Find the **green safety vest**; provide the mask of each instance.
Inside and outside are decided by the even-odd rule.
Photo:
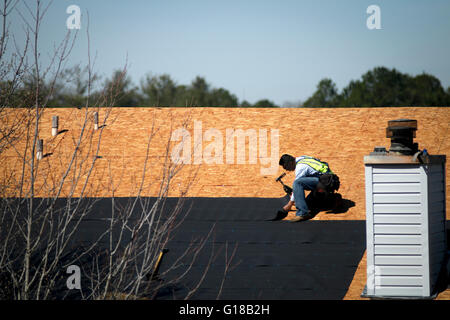
[[[318,159],[308,156],[306,156],[296,162],[296,164],[305,164],[309,166],[322,174],[329,173],[329,174],[333,174],[333,173],[326,162],[322,162]]]

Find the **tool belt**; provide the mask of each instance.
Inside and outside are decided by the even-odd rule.
[[[319,182],[316,188],[315,192],[320,192],[333,193],[339,190],[340,184],[339,177],[335,174],[330,173],[326,173],[319,176]]]

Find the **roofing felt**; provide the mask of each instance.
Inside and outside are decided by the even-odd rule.
[[[359,299],[365,284],[365,259],[361,259],[365,251],[365,222],[360,220],[320,221],[311,220],[300,223],[291,223],[284,221],[270,221],[274,214],[273,209],[285,202],[285,198],[202,198],[184,200],[182,209],[185,213],[179,215],[176,222],[177,227],[163,248],[170,250],[163,257],[159,270],[162,287],[157,294],[156,299],[183,299],[189,294],[189,299],[264,300]],[[68,247],[66,259],[75,251],[89,247],[109,228],[113,202],[111,199],[86,199],[81,202],[92,206],[92,210],[80,222],[78,229]],[[89,272],[93,266],[102,267],[101,253],[92,260],[75,261],[82,269],[82,290],[85,296],[89,291]],[[125,246],[129,238],[129,231],[120,237],[116,228],[112,235],[112,245],[109,236],[102,238],[94,252],[101,252],[115,246],[119,238],[121,247]],[[80,291],[66,290],[66,277],[62,276],[57,284],[56,297],[80,299]],[[164,208],[162,218],[173,210],[178,203],[178,198],[167,198]],[[115,208],[127,208],[134,198],[114,198]],[[141,206],[136,206],[127,224],[133,225],[141,214]],[[202,247],[193,261],[192,255],[183,256],[188,248]],[[54,209],[64,208],[67,200],[60,197]],[[142,198],[148,207],[152,206],[156,198]],[[166,280],[174,279],[187,272],[176,284]],[[69,225],[69,231],[79,220],[76,216]],[[47,210],[44,198],[39,210]],[[448,300],[448,290],[439,296]],[[78,199],[70,199],[76,203]],[[145,290],[141,293],[145,298]]]
[[[284,200],[277,198],[207,198],[203,197],[190,199],[183,203],[183,210],[190,210],[186,216],[180,215],[176,223],[180,225],[172,232],[171,239],[164,247],[170,251],[164,255],[159,271],[164,287],[158,291],[157,299],[183,299],[193,290],[190,299],[223,299],[230,300],[327,299],[340,300],[345,296],[365,249],[365,222],[360,220],[354,221],[307,221],[303,223],[290,223],[283,221],[269,221],[273,216],[273,210]],[[82,219],[77,232],[68,249],[68,253],[77,248],[89,247],[110,225],[112,199],[97,199],[92,208],[92,212]],[[81,264],[82,272],[82,287],[85,296],[89,289],[89,271],[93,262],[85,260]],[[66,279],[64,276],[57,285],[63,290],[57,294],[62,297],[67,292],[73,300],[80,298],[79,293],[64,288]],[[202,245],[202,249],[193,261],[191,255],[183,256],[188,248]],[[163,212],[170,213],[178,202],[178,198],[168,198]],[[127,245],[128,233],[120,237],[117,229],[113,234],[113,246],[120,238],[122,246]],[[96,253],[110,248],[109,236],[102,239],[96,249]],[[133,198],[115,198],[114,206],[125,208]],[[140,215],[140,208],[136,207],[127,224],[132,225]],[[164,286],[165,279],[174,279],[187,272],[179,281]],[[57,207],[64,208],[66,199],[59,199]],[[102,259],[98,257],[93,261],[102,268]],[[69,231],[78,221],[75,217],[69,225]],[[152,204],[156,198],[142,199]]]
[[[187,277],[186,281],[173,292],[167,292],[169,299],[173,294],[181,296],[199,280],[202,271],[206,269],[210,252],[214,248],[221,251],[209,270],[206,277],[192,298],[197,299],[279,299],[342,299],[346,293],[358,264],[365,250],[365,221],[310,221],[294,224],[283,221],[266,221],[273,216],[273,208],[280,204],[282,199],[240,198],[194,198],[191,212],[168,245],[173,252],[167,254],[166,264],[170,264],[185,248],[189,240],[200,234],[204,234],[212,228],[213,232],[194,272]],[[231,261],[228,273],[224,276],[225,254],[230,259],[234,247],[236,252]],[[219,297],[218,290],[224,277],[226,277]],[[228,247],[227,251],[223,250],[224,245]]]

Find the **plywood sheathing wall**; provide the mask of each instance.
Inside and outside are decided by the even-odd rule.
[[[223,135],[223,164],[192,164],[184,166],[171,183],[169,196],[178,196],[187,190],[186,196],[201,197],[280,197],[284,195],[280,184],[275,182],[275,178],[283,172],[280,167],[272,174],[262,174],[260,160],[255,164],[248,164],[248,140],[246,140],[246,164],[226,164],[226,129],[255,129],[259,137],[259,129],[266,129],[268,141],[267,151],[270,156],[271,132],[278,130],[279,146],[277,160],[284,153],[315,156],[329,163],[334,172],[340,176],[341,184],[340,192],[344,198],[354,201],[356,205],[343,215],[319,215],[315,219],[365,219],[364,167],[363,156],[369,154],[375,146],[390,147],[390,140],[384,136],[388,120],[403,118],[418,119],[417,141],[420,149],[426,148],[430,154],[449,154],[450,148],[449,138],[450,108],[321,108],[315,109],[303,108],[134,108],[92,109],[88,111],[69,108],[45,109],[41,117],[39,138],[44,140],[44,154],[52,153],[39,162],[39,169],[36,179],[37,195],[44,197],[55,193],[58,188],[58,182],[69,164],[85,119],[87,120],[80,151],[82,156],[76,158],[59,196],[63,197],[73,192],[74,196],[84,195],[96,197],[123,196],[135,196],[140,188],[142,196],[156,196],[160,190],[167,144],[174,131],[185,126],[192,140],[191,152],[194,153],[194,126],[201,124],[201,134],[210,129],[216,129]],[[1,178],[19,182],[23,162],[17,156],[25,147],[25,141],[21,142],[1,154]],[[59,115],[59,130],[69,130],[55,137],[51,137],[51,124],[53,115]],[[93,130],[93,111],[99,111],[100,126],[107,115],[106,126],[97,131]],[[100,136],[101,142],[93,171],[88,170],[96,153]],[[2,190],[4,196],[17,196],[17,189]],[[450,179],[447,179],[447,208],[450,204]],[[292,182],[294,174],[290,173],[283,179],[287,184]],[[7,112],[7,117],[12,117],[21,111],[12,109]],[[202,150],[211,142],[203,141]],[[180,143],[173,141],[169,150]],[[79,177],[78,183],[74,186],[69,182],[74,181]],[[146,164],[145,179],[141,180],[144,170]],[[153,135],[147,150],[149,138],[153,131]],[[83,179],[90,176],[86,186]],[[447,177],[450,170],[447,164]],[[29,176],[26,170],[25,179]]]

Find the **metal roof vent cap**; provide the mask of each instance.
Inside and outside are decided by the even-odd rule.
[[[416,136],[417,124],[417,120],[405,119],[398,119],[394,120],[388,121],[388,126],[386,129],[386,137],[391,139],[391,146],[389,150],[390,153],[395,153],[405,155],[411,155],[415,154],[418,150],[418,144],[413,142],[413,140]]]

